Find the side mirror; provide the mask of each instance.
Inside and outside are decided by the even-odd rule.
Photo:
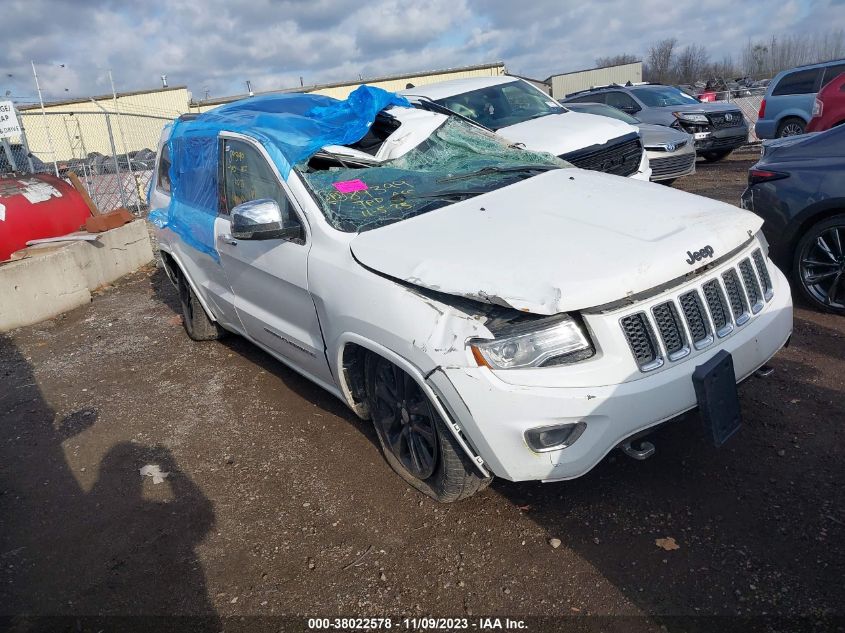
[[[642,110],[641,109],[640,107],[636,105],[629,105],[621,108],[625,113],[630,114],[634,114]]]
[[[282,239],[296,239],[301,237],[301,226],[298,222],[286,225],[279,206],[275,200],[269,199],[259,199],[240,204],[233,208],[231,214],[231,232],[233,238],[247,240]]]

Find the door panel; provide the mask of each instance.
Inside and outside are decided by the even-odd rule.
[[[230,223],[227,217],[216,234],[218,252],[229,282],[234,292],[237,313],[249,337],[288,360],[303,371],[327,381],[332,381],[324,351],[324,345],[315,307],[307,286],[307,267],[310,242],[306,240],[264,239],[235,239],[231,237]],[[223,203],[227,214],[238,204],[264,198],[276,200],[289,222],[301,222],[276,173],[263,153],[251,143],[243,140],[225,138],[223,152]]]

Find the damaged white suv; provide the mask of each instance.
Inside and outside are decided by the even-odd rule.
[[[353,103],[301,95],[255,98],[179,122],[164,136],[150,199],[165,269],[179,288],[187,332],[193,339],[214,339],[228,330],[243,336],[341,399],[359,416],[372,419],[388,463],[411,485],[440,501],[457,501],[483,488],[494,475],[511,480],[565,480],[585,474],[615,447],[630,446],[631,438],[698,405],[717,445],[727,439],[740,424],[736,384],[760,367],[787,342],[793,326],[790,293],[784,277],[769,260],[759,218],[735,207],[648,183],[576,168],[549,154],[527,151],[457,118],[403,106],[400,99],[361,113]]]

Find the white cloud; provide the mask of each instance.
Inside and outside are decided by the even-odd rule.
[[[207,87],[213,96],[242,92],[247,78],[257,90],[296,86],[301,75],[306,84],[501,60],[514,72],[537,77],[591,66],[597,57],[623,53],[645,55],[649,44],[664,37],[676,37],[681,44],[705,44],[713,60],[738,52],[748,39],[775,34],[845,28],[845,3],[841,0],[783,0],[773,12],[770,0],[709,0],[704,12],[700,1],[598,0],[576,3],[545,0],[517,3],[512,0],[422,0],[412,3],[395,0],[221,0],[133,3],[111,0],[91,4],[65,0],[5,0],[3,11],[6,48],[0,63],[0,92],[33,98],[35,92],[28,60],[36,60],[47,98],[79,97],[109,91],[106,70],[112,67],[118,91],[158,86],[160,75],[167,72],[171,85],[186,83],[198,95]]]

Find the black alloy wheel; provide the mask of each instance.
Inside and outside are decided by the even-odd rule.
[[[805,295],[819,307],[825,310],[845,314],[845,215],[839,215],[814,225],[799,242],[796,260],[796,268],[797,276]]]
[[[379,359],[375,368],[372,418],[387,448],[409,473],[420,480],[425,480],[432,476],[437,465],[438,449],[438,438],[435,415],[427,398],[413,378],[395,365],[384,359]]]

